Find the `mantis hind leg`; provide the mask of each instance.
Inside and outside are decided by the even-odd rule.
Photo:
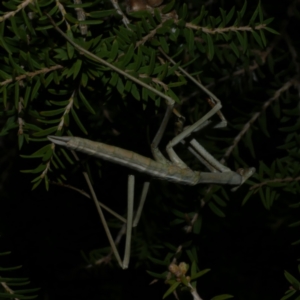
[[[123,269],[127,269],[128,267],[129,262],[130,258],[131,240],[132,229],[133,219],[133,215],[134,195],[134,186],[135,180],[134,175],[129,175],[128,178],[128,184],[127,205],[127,215],[126,234],[125,249],[123,262],[122,267]]]
[[[134,220],[133,218],[134,212],[133,214],[134,198],[134,191],[135,179],[133,175],[129,175],[128,178],[128,183],[127,214],[126,235],[125,248],[124,257],[122,267],[124,269],[128,268],[128,266],[130,258],[131,240],[132,232],[132,227],[136,227],[139,221],[142,211],[150,185],[150,182],[144,182],[143,188],[140,199],[139,205],[134,217]]]

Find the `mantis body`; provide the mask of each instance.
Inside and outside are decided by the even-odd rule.
[[[181,184],[190,185],[195,185],[201,183],[213,183],[235,185],[240,185],[243,179],[241,175],[235,172],[230,171],[223,173],[217,172],[219,173],[193,171],[189,168],[181,168],[175,164],[165,164],[140,155],[134,152],[113,146],[77,137],[68,137],[48,136],[48,139],[54,143],[65,147],[69,149],[81,152],[115,163],[122,165],[134,170],[142,172],[155,178]]]
[[[96,142],[81,138],[67,136],[63,137],[55,136],[48,136],[48,139],[55,144],[65,147],[69,149],[78,151],[116,163],[149,175],[155,178],[181,184],[194,185],[202,183],[225,184],[239,186],[255,172],[255,168],[241,169],[235,172],[230,169],[219,162],[209,153],[193,138],[189,142],[188,149],[193,154],[203,163],[210,172],[201,172],[192,170],[178,157],[173,148],[179,143],[185,143],[185,139],[193,133],[201,129],[211,123],[210,119],[213,115],[218,114],[222,121],[213,127],[217,128],[226,126],[226,121],[220,111],[222,106],[219,99],[199,82],[188,74],[185,70],[180,67],[177,68],[203,90],[211,99],[209,102],[212,108],[201,118],[172,139],[167,146],[166,150],[170,160],[165,158],[158,148],[159,144],[171,115],[174,110],[175,101],[170,97],[123,70],[104,60],[80,46],[67,36],[64,32],[59,29],[50,16],[48,16],[55,29],[71,44],[82,54],[93,60],[107,67],[134,82],[153,92],[158,96],[165,100],[167,105],[166,113],[158,131],[153,140],[151,147],[154,160],[140,155],[136,153],[116,147]],[[137,225],[147,193],[149,186],[149,182],[145,182],[139,205],[133,221],[134,183],[134,177],[130,174],[128,182],[128,203],[127,220],[121,217],[118,217],[126,222],[126,238],[124,260],[121,261],[118,250],[117,250],[98,201],[93,189],[89,181],[87,181],[113,251],[120,265],[124,269],[128,267],[130,252],[130,244],[132,227]],[[176,63],[161,50],[160,50],[172,64]],[[183,118],[180,114],[174,113],[179,117]]]
[[[179,142],[184,142],[184,138],[193,132],[200,129],[205,125],[209,124],[207,118],[211,115],[211,111],[215,110],[216,106],[202,118],[194,124],[186,129],[169,143],[166,149],[169,155],[170,160],[167,160],[162,154],[157,147],[159,140],[157,136],[162,137],[161,133],[165,128],[164,121],[162,124],[151,146],[154,160],[140,155],[134,152],[113,146],[77,137],[63,136],[65,137],[52,136],[48,136],[49,141],[72,150],[78,151],[115,163],[126,166],[131,169],[147,174],[155,178],[181,184],[192,185],[203,183],[226,184],[239,186],[256,171],[253,167],[245,170],[241,169],[235,173],[221,164],[214,158],[193,138],[190,142],[191,146],[187,148],[198,158],[202,161],[211,172],[206,172],[194,171],[189,168],[183,163],[172,148]],[[121,260],[98,202],[96,204],[105,229],[114,253],[120,265],[124,269],[128,267],[130,252],[130,244],[132,227],[136,226],[139,220],[149,187],[149,182],[145,182],[137,212],[133,221],[134,185],[134,176],[130,175],[128,181],[128,201],[126,242],[125,247],[125,253],[123,263]]]

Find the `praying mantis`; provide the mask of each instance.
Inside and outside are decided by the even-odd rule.
[[[192,138],[185,142],[185,139],[195,132],[200,130],[210,124],[213,124],[210,118],[216,114],[220,117],[221,121],[212,127],[216,128],[225,127],[227,123],[221,112],[222,105],[219,99],[199,82],[180,67],[177,68],[203,90],[210,98],[209,102],[211,109],[195,123],[185,128],[167,144],[166,150],[169,159],[165,158],[158,146],[162,138],[169,120],[173,112],[179,117],[183,118],[174,108],[175,102],[172,98],[159,91],[135,77],[109,63],[81,47],[77,44],[60,30],[49,16],[48,16],[56,30],[81,53],[94,60],[109,67],[113,70],[144,87],[156,93],[157,95],[166,100],[167,108],[161,124],[151,144],[151,148],[154,159],[145,157],[131,151],[105,144],[92,141],[78,137],[66,136],[48,136],[48,139],[54,144],[100,158],[114,163],[119,164],[161,180],[164,180],[175,183],[189,185],[194,185],[203,183],[208,184],[226,184],[238,187],[242,184],[255,172],[255,168],[240,169],[235,172],[218,161],[200,145],[196,139]],[[123,262],[121,259],[110,232],[99,204],[95,202],[112,249],[117,260],[120,266],[124,269],[128,268],[130,253],[131,234],[132,228],[137,225],[142,211],[149,187],[149,182],[144,183],[139,205],[135,217],[133,212],[134,196],[134,176],[129,174],[128,181],[128,194],[127,198],[128,204],[127,214],[126,225],[126,238],[124,256]],[[188,143],[187,149],[211,172],[193,171],[180,159],[173,148],[179,143]],[[176,64],[170,57],[163,53],[171,63]],[[93,191],[90,187],[94,201],[96,198]]]
[[[239,186],[255,172],[255,168],[244,169],[240,169],[235,173],[220,163],[212,156],[194,139],[191,140],[188,149],[212,172],[201,172],[191,170],[178,156],[172,148],[180,142],[181,142],[194,131],[197,131],[209,124],[209,118],[221,109],[221,104],[219,103],[195,123],[184,130],[169,143],[166,149],[170,160],[165,158],[158,148],[159,143],[168,121],[171,114],[167,114],[167,121],[164,119],[151,145],[154,160],[124,149],[78,137],[65,136],[61,137],[57,136],[48,136],[48,139],[55,144],[96,157],[115,163],[126,166],[131,169],[147,174],[155,178],[181,184],[194,185],[202,183],[225,184]],[[111,246],[120,266],[124,269],[128,268],[130,253],[130,244],[132,227],[137,226],[143,207],[149,187],[149,182],[145,182],[142,193],[138,209],[133,221],[134,191],[134,176],[129,174],[128,183],[128,206],[126,224],[126,236],[124,260],[121,261],[120,256],[111,236],[103,214],[101,218],[110,242]]]

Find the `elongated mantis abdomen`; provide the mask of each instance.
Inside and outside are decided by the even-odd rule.
[[[48,139],[56,144],[64,146],[69,149],[85,153],[114,163],[119,164],[161,180],[166,180],[171,182],[189,185],[195,185],[201,183],[213,183],[235,185],[241,184],[242,178],[237,172],[228,172],[218,173],[194,171],[188,168],[181,168],[174,164],[164,164],[138,154],[134,152],[106,144],[77,137],[65,137],[49,136]]]

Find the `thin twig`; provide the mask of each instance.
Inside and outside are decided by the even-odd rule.
[[[43,69],[32,72],[28,72],[22,75],[18,76],[14,78],[8,79],[2,82],[0,82],[0,86],[3,86],[8,84],[12,82],[19,81],[20,81],[29,77],[31,78],[40,74],[45,74],[49,72],[54,71],[58,69],[62,69],[64,67],[60,65],[56,65],[49,68],[43,68]]]
[[[0,280],[0,283],[3,287],[5,290],[6,291],[10,294],[13,295],[14,293],[14,292],[5,282],[1,282]],[[13,298],[16,300],[21,300],[18,298]],[[0,275],[0,279],[1,281],[1,277]]]
[[[261,187],[270,183],[280,183],[289,182],[300,181],[300,176],[298,177],[292,178],[294,177],[278,178],[269,180],[256,184],[252,186],[251,186],[249,190],[253,190]]]
[[[25,124],[25,122],[23,118],[21,117],[21,113],[23,109],[23,99],[24,98],[20,97],[18,105],[18,123],[19,127],[18,131],[18,135],[23,135],[23,128]]]
[[[71,189],[78,192],[79,193],[88,198],[91,199],[91,196],[86,192],[75,187],[71,185],[60,183],[52,181],[49,183],[56,185],[66,188]],[[127,223],[127,220],[125,218],[118,214],[107,206],[101,202],[99,200],[99,205],[108,212],[115,217],[121,221],[125,224]]]
[[[155,36],[158,29],[162,27],[164,23],[162,23],[164,22],[160,23],[157,27],[152,30],[140,40],[141,41],[136,42],[135,48],[138,48],[139,46],[144,44],[149,40]]]
[[[21,3],[18,5],[16,10],[9,12],[0,17],[0,22],[2,22],[11,17],[14,17],[20,10],[25,9],[26,6],[30,4],[35,2],[35,0],[25,0],[25,1]]]
[[[119,5],[118,0],[110,0],[112,4],[116,10],[118,14],[122,16],[122,21],[125,26],[130,30],[129,26],[127,26],[131,23],[130,22],[129,20],[121,9]]]
[[[253,28],[250,26],[244,26],[238,27],[234,26],[221,28],[215,28],[213,29],[205,27],[198,26],[194,24],[190,23],[186,23],[185,25],[188,29],[189,28],[199,31],[197,30],[200,30],[205,33],[210,34],[215,34],[229,32],[245,31],[249,31],[251,32],[255,30],[260,30],[267,26],[265,25],[267,24],[260,24],[256,26]],[[178,23],[178,21],[175,21],[175,23]]]
[[[287,82],[279,89],[275,92],[273,97],[269,98],[262,106],[260,111],[255,113],[251,118],[244,126],[240,132],[235,138],[232,145],[228,148],[224,156],[223,155],[223,159],[227,159],[237,145],[241,139],[246,133],[250,128],[251,126],[259,117],[271,104],[271,103],[279,98],[283,92],[287,91],[287,90],[298,82],[298,78],[294,77]]]
[[[57,131],[61,131],[63,128],[65,124],[65,116],[68,115],[73,106],[75,94],[75,91],[73,91],[73,92],[70,98],[69,97],[69,102],[65,108],[65,110],[62,116],[59,125],[58,123]]]
[[[189,286],[191,290],[190,291],[193,297],[193,300],[203,300],[199,295],[196,289],[194,289],[192,285],[189,283]]]
[[[80,7],[75,8],[75,9],[77,16],[78,21],[85,21],[86,17],[84,10]],[[83,36],[87,34],[88,26],[85,24],[81,24],[79,23],[79,25],[80,31]],[[80,0],[74,0],[74,4],[82,4],[82,1]]]

